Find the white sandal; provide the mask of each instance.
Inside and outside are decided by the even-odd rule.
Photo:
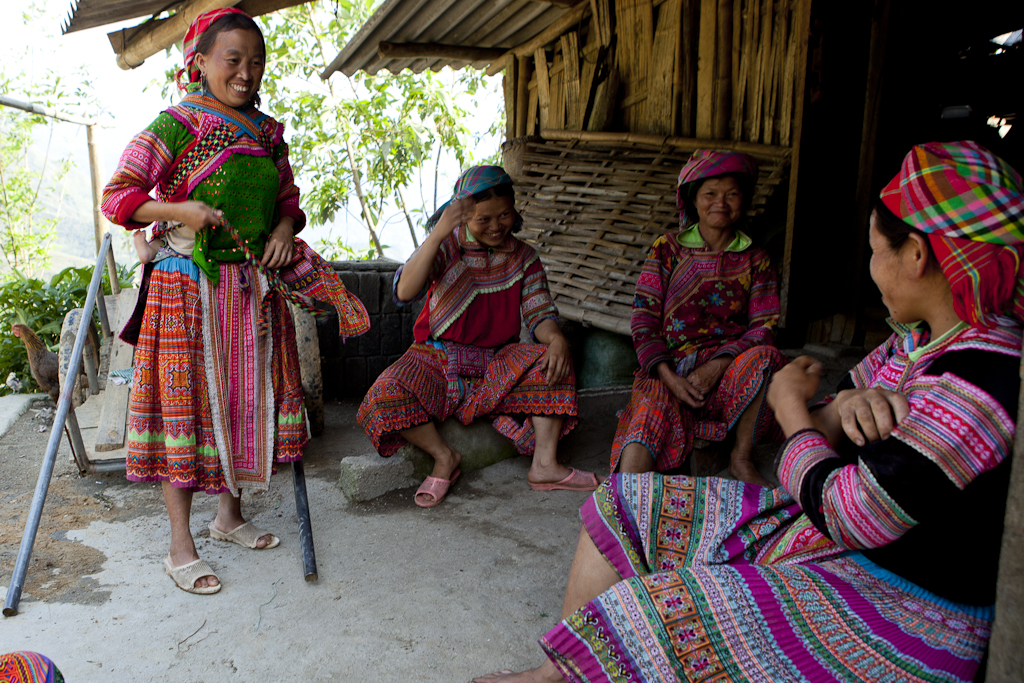
[[[220,592],[222,585],[219,578],[205,560],[198,559],[176,568],[171,565],[170,556],[164,559],[165,571],[180,589],[190,593],[206,595]],[[217,585],[201,587],[195,586],[195,582],[199,579],[207,576],[212,576],[218,579]]]
[[[277,547],[281,540],[272,533],[256,528],[249,520],[229,532],[220,532],[212,522],[209,526],[210,537],[215,540],[232,542],[250,549],[266,550]],[[265,535],[272,535],[272,540],[262,548],[257,547],[257,541]]]

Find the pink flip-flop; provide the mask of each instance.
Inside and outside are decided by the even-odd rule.
[[[429,476],[427,477],[417,490],[414,499],[415,505],[425,508],[433,507],[441,503],[446,496],[450,488],[460,476],[461,472],[458,468],[452,473],[450,480]],[[428,496],[432,499],[430,502],[424,503],[420,501],[420,495]]]
[[[534,490],[539,491],[564,490],[581,491],[595,491],[601,483],[596,474],[571,468],[570,474],[561,481],[549,483],[540,483],[528,482],[530,487]]]

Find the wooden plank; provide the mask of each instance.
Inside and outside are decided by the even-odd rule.
[[[529,91],[528,103],[527,124],[526,135],[535,135],[537,130],[538,100],[538,91],[535,89]]]
[[[732,8],[733,0],[718,0],[716,34],[715,82],[714,93],[713,130],[715,139],[729,139],[729,127],[731,96],[732,70],[732,38],[733,34],[732,21]]]
[[[681,28],[681,0],[667,0],[661,7],[656,27],[652,52],[651,67],[648,83],[647,109],[646,116],[650,119],[649,132],[671,135],[674,129],[674,88],[676,81],[675,71],[678,61],[679,39]]]
[[[563,58],[560,53],[554,57],[553,66],[558,71],[551,78],[549,89],[551,100],[551,104],[549,120],[549,124],[552,128],[560,130],[565,128],[565,94],[563,84]]]
[[[698,53],[696,120],[695,133],[697,138],[712,139],[714,132],[714,80],[716,49],[718,0],[701,0],[700,13]]]
[[[107,383],[102,395],[104,399],[100,415],[94,449],[99,452],[118,450],[124,447],[129,393],[129,384],[116,385],[109,377],[109,372],[131,368],[134,356],[134,347],[115,336],[110,358]],[[121,330],[134,310],[138,293],[138,289],[124,289],[118,298],[117,321],[111,330]]]
[[[591,0],[592,13],[595,21],[600,44],[605,47],[610,46],[613,32],[610,0]]]
[[[518,61],[515,55],[510,54],[505,57],[505,74],[503,79],[505,112],[506,116],[506,140],[510,140],[515,137],[516,131],[516,113],[517,111],[515,103],[516,87],[516,80],[515,76],[517,68]]]
[[[538,48],[534,54],[534,62],[537,84],[537,91],[539,115],[539,125],[541,130],[551,127],[549,123],[550,107],[550,84],[546,51],[542,48]]]
[[[581,116],[577,130],[583,129],[592,109],[594,94],[595,77],[597,70],[597,63],[598,55],[587,57],[597,51],[600,46],[599,32],[592,22],[587,44],[582,51],[583,61],[581,66],[580,87]]]
[[[755,0],[745,0],[744,9],[740,14],[740,19],[734,18],[734,28],[738,23],[742,23],[742,27],[739,51],[740,55],[739,72],[734,82],[733,97],[733,140],[742,140],[747,132],[746,128],[745,107],[748,101],[747,96],[752,56],[753,25],[754,25],[751,6]]]
[[[698,31],[697,22],[700,0],[683,0],[681,11],[681,30],[677,69],[678,127],[674,134],[689,137],[694,135],[695,101],[698,59],[697,55]]]
[[[518,58],[516,80],[517,91],[516,94],[516,137],[526,135],[529,99],[528,90],[528,83],[531,75],[530,70],[530,57],[524,56]]]
[[[615,105],[618,96],[619,84],[618,70],[613,66],[609,66],[607,76],[604,80],[600,81],[595,89],[594,104],[587,125],[587,132],[597,132],[606,130],[613,119]]]
[[[619,75],[624,87],[624,96],[627,98],[648,89],[652,43],[654,39],[653,8],[652,0],[616,0],[615,5],[617,36],[616,56]],[[623,123],[628,131],[649,133],[649,118],[646,114],[646,104],[641,104],[623,113]]]
[[[781,292],[781,312],[779,326],[785,328],[788,311],[790,283],[792,272],[792,255],[798,183],[800,150],[806,81],[808,41],[810,29],[811,0],[794,0],[794,32],[797,45],[795,91],[792,144],[793,154],[791,163],[787,204],[786,230],[783,257]]]
[[[565,91],[564,96],[567,115],[567,128],[571,130],[582,130],[585,104],[580,102],[580,79],[578,31],[569,31],[560,38],[563,60],[563,86]]]

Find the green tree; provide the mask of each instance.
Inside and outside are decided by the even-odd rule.
[[[267,39],[268,61],[262,89],[274,115],[288,126],[293,166],[306,185],[304,205],[313,223],[327,223],[354,198],[362,221],[369,233],[376,255],[381,255],[384,248],[379,239],[386,206],[393,202],[405,215],[414,244],[419,246],[414,217],[431,213],[436,205],[436,172],[442,153],[451,153],[463,168],[472,160],[472,149],[481,136],[474,136],[465,123],[469,114],[460,101],[471,99],[487,84],[483,73],[472,70],[390,74],[369,75],[361,71],[351,78],[337,72],[325,83],[318,76],[372,13],[376,0],[339,0],[330,7],[319,1],[290,8],[260,18]],[[433,162],[435,177],[434,202],[428,206],[422,190],[422,169],[419,192],[411,202],[409,189],[416,171]]]

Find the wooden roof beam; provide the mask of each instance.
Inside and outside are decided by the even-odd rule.
[[[192,21],[201,13],[235,5],[239,0],[192,0],[182,6],[177,13],[169,17],[150,21],[140,25],[123,46],[122,52],[118,54],[116,60],[119,67],[128,70],[138,67],[148,58],[169,47],[183,38]],[[120,32],[113,32],[112,44]]]
[[[401,43],[379,42],[377,52],[380,59],[397,60],[429,58],[478,63],[483,62],[489,63],[501,57],[505,52],[505,48],[485,48],[435,43]]]

